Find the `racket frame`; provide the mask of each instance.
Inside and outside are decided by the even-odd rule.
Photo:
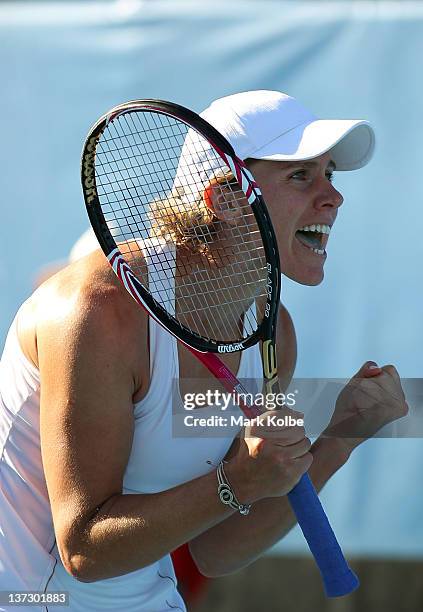
[[[101,117],[92,127],[84,144],[81,163],[81,178],[86,206],[90,221],[99,243],[115,272],[136,301],[144,307],[152,317],[186,345],[202,353],[231,353],[240,351],[254,345],[261,339],[265,367],[273,377],[276,369],[274,343],[280,294],[280,271],[279,256],[276,238],[270,217],[260,191],[244,162],[237,157],[232,147],[215,128],[195,113],[177,104],[154,99],[130,101],[116,106]],[[142,284],[126,262],[110,231],[104,216],[97,189],[95,163],[97,146],[103,133],[112,122],[124,114],[133,112],[154,112],[169,116],[186,124],[188,128],[194,129],[210,143],[233,173],[249,202],[263,240],[263,247],[266,263],[266,301],[264,305],[264,315],[256,330],[244,340],[222,341],[207,339],[186,327],[169,314]]]

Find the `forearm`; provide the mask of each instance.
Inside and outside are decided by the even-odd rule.
[[[189,543],[194,558],[202,573],[211,577],[221,576],[238,570],[248,565],[287,534],[295,524],[296,520],[287,496],[263,499],[253,504],[248,516],[242,516],[236,513],[217,525],[203,533]],[[321,490],[324,485],[330,478],[346,461],[348,457],[338,451],[337,441],[329,439],[318,439],[311,448],[314,459],[309,471],[311,479],[317,491]]]
[[[85,528],[82,537],[78,537],[77,544],[72,547],[74,551],[65,565],[70,573],[80,580],[88,582],[118,576],[147,566],[184,543],[192,539],[231,515],[234,511],[221,503],[216,494],[216,474],[212,472],[204,476],[169,490],[149,495],[139,494],[114,496],[105,503]]]

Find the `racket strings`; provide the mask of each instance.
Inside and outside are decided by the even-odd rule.
[[[165,114],[145,111],[124,113],[110,122],[100,138],[96,153],[96,179],[98,195],[106,223],[123,256],[140,281],[162,307],[182,325],[210,340],[227,341],[241,340],[255,332],[261,319],[251,307],[255,300],[262,300],[266,295],[267,268],[262,238],[254,215],[244,193],[227,166],[206,139],[183,122]],[[155,270],[149,275],[146,263]]]

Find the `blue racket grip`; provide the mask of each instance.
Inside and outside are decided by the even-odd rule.
[[[349,566],[343,554],[313,485],[307,473],[301,479],[288,495],[289,500],[298,522],[321,573],[323,580],[325,592],[328,597],[337,597],[349,594],[359,586],[359,580]]]

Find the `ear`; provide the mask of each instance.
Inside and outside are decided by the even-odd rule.
[[[242,208],[245,204],[245,197],[234,198],[234,193],[228,186],[220,184],[215,179],[208,184],[203,193],[203,199],[206,205],[218,219],[227,223],[230,225],[236,225],[242,220]]]

